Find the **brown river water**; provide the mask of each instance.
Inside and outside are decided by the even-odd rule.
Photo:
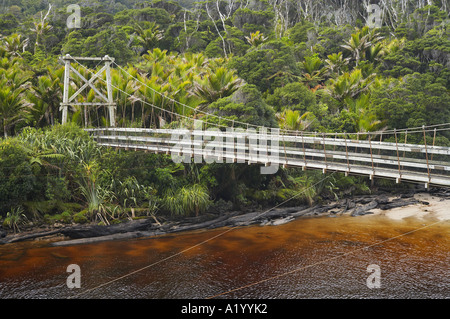
[[[412,216],[394,219],[382,214],[355,217],[345,216],[301,219],[279,226],[252,226],[233,229],[219,229],[176,234],[176,235],[60,247],[51,247],[48,241],[31,241],[0,246],[0,298],[152,298],[156,299],[187,298],[281,298],[285,299],[298,298],[450,298],[450,219],[441,220],[431,216]],[[69,289],[65,281],[69,275],[66,267],[71,264],[79,264],[81,275],[81,288]],[[374,273],[368,270],[368,265],[378,265],[380,286],[368,288],[367,279]]]

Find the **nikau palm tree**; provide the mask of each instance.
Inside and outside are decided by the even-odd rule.
[[[323,75],[325,70],[321,67],[322,65],[322,60],[316,55],[304,58],[306,59],[302,64],[304,71],[302,74],[300,81],[305,84],[310,88],[313,88],[319,85],[323,80]]]
[[[140,53],[144,53],[151,49],[153,49],[162,38],[163,40],[163,31],[159,30],[159,26],[154,22],[150,22],[143,27],[142,25],[136,24],[135,32],[136,36],[136,40],[139,44],[141,46]]]
[[[370,84],[375,80],[376,74],[372,74],[365,78],[364,77],[360,69],[355,69],[350,73],[346,72],[340,76],[336,79],[330,79],[330,83],[325,90],[328,93],[334,98],[339,101],[343,101],[348,98],[353,98],[365,91],[368,90]]]
[[[352,34],[349,41],[345,41],[345,45],[340,46],[349,51],[355,63],[355,66],[358,66],[361,61],[368,58],[374,60],[378,55],[381,51],[381,46],[377,45],[383,38],[376,30],[372,30],[366,26],[361,29],[357,29],[357,32]]]
[[[242,79],[234,75],[234,71],[231,71],[223,67],[219,67],[204,77],[204,79],[194,83],[194,87],[193,91],[195,95],[202,99],[200,107],[201,108],[221,98],[229,96],[237,90],[244,84]]]
[[[21,56],[21,53],[24,53],[27,46],[29,42],[28,38],[22,40],[22,35],[16,33],[6,37],[2,37],[2,42],[3,46],[7,53],[13,56]]]
[[[61,80],[64,72],[64,68],[62,67],[58,69],[47,68],[47,74],[39,77],[35,86],[33,86],[32,91],[38,101],[42,102],[42,109],[39,115],[38,123],[44,117],[48,125],[55,125],[55,115],[57,115],[60,103],[62,99],[62,89]]]
[[[342,52],[338,52],[340,53],[334,53],[330,55],[328,55],[328,59],[325,60],[326,65],[325,68],[326,72],[328,72],[330,76],[336,75],[338,76],[342,74],[345,70],[349,62],[350,58],[344,58]]]
[[[376,118],[374,114],[369,112],[368,109],[370,102],[370,94],[362,94],[357,98],[347,98],[345,101],[348,106],[349,111],[354,114],[354,122],[355,130],[361,133],[365,132],[369,132],[379,130],[383,130],[382,126],[384,123]]]
[[[307,120],[308,116],[313,114],[310,112],[305,112],[302,116],[298,110],[294,111],[289,109],[286,109],[281,113],[276,114],[279,122],[280,128],[288,130],[303,131],[307,129],[312,122]]]
[[[4,137],[7,138],[9,129],[16,124],[27,120],[30,108],[33,105],[26,99],[26,92],[30,85],[29,81],[30,77],[28,73],[24,72],[14,65],[12,68],[5,70],[0,70],[0,121],[2,122]]]
[[[257,31],[253,33],[250,33],[250,37],[246,36],[245,37],[245,38],[249,44],[253,47],[256,47],[261,44],[265,42],[268,38],[269,37],[265,37],[260,31]]]

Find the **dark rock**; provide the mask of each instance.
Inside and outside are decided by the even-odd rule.
[[[377,204],[385,204],[389,202],[389,198],[385,195],[380,195],[382,196],[378,196],[375,200],[379,203]]]
[[[356,207],[356,203],[351,199],[347,199],[346,202],[346,208],[348,209],[352,209]]]
[[[393,208],[406,206],[416,204],[420,202],[414,198],[410,198],[405,200],[403,199],[395,199],[389,203],[381,204],[377,207],[383,210],[388,210]]]
[[[366,196],[359,198],[355,199],[355,201],[356,203],[367,204],[373,201],[374,200],[374,196]]]
[[[351,216],[355,217],[356,216],[360,216],[368,214],[368,211],[377,207],[378,206],[378,202],[376,200],[372,200],[372,201],[368,203],[365,205],[357,207],[354,210],[351,214]]]

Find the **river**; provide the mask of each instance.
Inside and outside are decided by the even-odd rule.
[[[48,241],[30,241],[0,246],[0,298],[153,298],[157,299],[186,298],[297,298],[450,298],[450,292],[450,220],[437,218],[431,214],[393,217],[386,214],[375,214],[357,217],[344,216],[308,218],[300,219],[280,226],[252,226],[233,229],[220,229],[182,233],[176,235],[60,247],[51,247]],[[69,274],[66,267],[71,264],[77,264],[80,268],[80,288],[69,289],[66,282]],[[376,274],[379,285],[369,288],[368,282],[374,283]],[[379,270],[368,271],[369,265],[375,265]]]

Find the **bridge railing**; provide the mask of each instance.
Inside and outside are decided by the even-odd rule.
[[[384,136],[375,133],[357,135],[343,134],[333,136],[329,134],[296,132],[296,134],[280,134],[276,130],[269,133],[252,130],[232,130],[228,131],[210,130],[162,129],[124,128],[99,128],[88,130],[98,143],[105,146],[182,156],[189,162],[191,157],[203,159],[207,162],[216,161],[246,163],[258,163],[266,165],[275,165],[319,169],[325,171],[339,171],[348,174],[368,175],[371,179],[377,177],[393,178],[398,182],[404,180],[436,185],[450,185],[450,147],[435,145],[435,139],[430,140],[430,135],[420,131],[405,133],[390,132]]]

